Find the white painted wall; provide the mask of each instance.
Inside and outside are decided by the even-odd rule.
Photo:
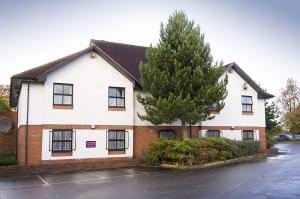
[[[28,120],[29,124],[39,125],[43,123],[43,114],[44,103],[43,105],[44,99],[44,88],[43,84],[30,84],[29,87],[29,115]],[[20,125],[24,125],[26,124],[27,114],[27,87],[28,87],[27,83],[23,83],[21,87],[21,90],[19,98],[18,107],[18,128]]]
[[[228,83],[227,87],[228,95],[225,100],[225,106],[220,112],[220,114],[216,114],[214,120],[203,121],[202,124],[204,126],[250,126],[265,127],[265,119],[264,100],[257,97],[257,92],[253,88],[248,85],[248,89],[246,90],[243,89],[242,86],[245,82],[233,69],[231,73],[227,73],[228,77]],[[253,109],[254,115],[242,115],[242,109],[241,96],[244,95],[252,96],[253,104]]]
[[[108,155],[108,150],[106,150],[106,130],[92,130],[78,129],[74,129],[76,132],[76,150],[73,151],[72,156],[51,157],[51,151],[49,151],[49,146],[51,139],[49,143],[49,136],[51,129],[44,129],[42,139],[42,160],[49,160],[72,159],[95,158],[121,157],[133,157],[133,130],[128,130],[129,140],[129,147],[126,151],[126,154]],[[96,141],[96,148],[86,148],[86,141]]]
[[[30,97],[29,120],[29,124],[33,125],[42,124],[75,124],[90,125],[94,124],[103,125],[133,125],[133,83],[98,55],[94,58],[90,58],[89,54],[86,54],[67,64],[61,68],[49,74],[47,80],[44,84],[30,84]],[[73,84],[73,109],[53,109],[53,83],[66,83]],[[125,87],[125,101],[126,111],[108,111],[108,86]],[[26,101],[27,94],[26,85],[22,85],[21,94],[19,98],[19,110],[20,116],[19,125],[26,124]]]
[[[227,138],[233,140],[241,141],[242,139],[242,131],[240,130],[221,130],[221,137]],[[206,137],[206,134],[207,130],[200,130],[199,133],[199,137]],[[259,131],[257,130],[252,131],[254,132],[254,140],[259,140]]]
[[[248,89],[246,90],[243,89],[242,86],[245,82],[234,70],[232,73],[228,73],[228,83],[227,87],[228,95],[225,100],[225,107],[221,110],[220,114],[216,114],[213,120],[202,121],[200,125],[205,126],[248,126],[265,127],[265,115],[264,100],[257,97],[257,92],[253,88],[248,85]],[[145,111],[143,107],[137,100],[137,93],[141,93],[138,91],[134,91],[134,114],[135,118],[133,123],[138,126],[147,126],[152,124],[147,121],[141,121],[137,114],[137,112],[141,114],[145,114]],[[253,107],[254,115],[242,115],[242,109],[241,96],[243,95],[252,96],[253,103]],[[170,125],[174,126],[181,126],[181,122],[176,122]],[[144,92],[140,94],[145,95]]]

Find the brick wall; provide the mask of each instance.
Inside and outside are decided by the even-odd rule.
[[[28,128],[28,145],[27,143],[28,155],[27,164],[30,165],[37,165],[41,164],[42,141],[42,125],[29,125]],[[26,127],[25,125],[21,125],[18,130],[18,161],[20,165],[25,165],[26,161],[26,146],[25,142],[26,138]]]
[[[135,126],[134,129],[134,158],[141,159],[143,159],[143,156],[142,151],[146,150],[150,142],[156,140],[159,136],[159,131],[162,130],[174,130],[176,134],[177,138],[182,138],[182,130],[180,126],[160,126],[156,127],[152,126]],[[196,139],[199,135],[199,127],[197,126],[192,126],[192,137]],[[188,136],[189,134],[189,127],[187,127],[188,131]]]
[[[0,118],[2,117],[6,117],[10,119],[12,121],[13,125],[13,129],[12,129],[7,133],[0,133],[0,157],[7,154],[14,155],[16,154],[16,141],[17,123],[17,115],[15,111],[11,111],[11,112],[4,114],[0,113]]]
[[[266,140],[265,128],[259,128],[259,140],[260,142],[261,152],[263,152],[263,153],[267,151]]]

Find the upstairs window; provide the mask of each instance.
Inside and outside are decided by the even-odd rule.
[[[220,138],[220,130],[209,130],[206,132],[206,136],[207,138],[214,137]]]
[[[159,136],[160,138],[175,139],[176,135],[174,131],[172,130],[163,130],[159,131]]]
[[[72,84],[68,84],[54,83],[53,86],[53,105],[73,105],[73,86]]]
[[[242,132],[242,139],[245,140],[254,140],[254,132],[251,130],[245,130],[243,131]]]
[[[253,105],[252,96],[242,96],[241,100],[242,102],[242,111],[245,112],[253,112]]]
[[[108,92],[108,106],[111,107],[117,107],[124,108],[125,106],[125,88],[121,87],[109,87]]]

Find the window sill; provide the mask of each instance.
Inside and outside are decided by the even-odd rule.
[[[254,115],[254,113],[252,112],[242,112],[242,115]]]
[[[108,107],[108,111],[126,111],[126,108],[124,107]]]
[[[220,114],[220,111],[210,111],[210,114]]]
[[[126,150],[108,150],[108,155],[115,155],[122,154],[126,154]]]
[[[57,157],[68,156],[72,156],[72,152],[52,152],[51,155],[51,157]]]
[[[73,109],[73,105],[53,105],[53,109]]]

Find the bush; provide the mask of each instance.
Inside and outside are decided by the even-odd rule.
[[[172,140],[163,139],[159,139],[149,144],[148,150],[144,152],[145,162],[146,166],[158,166],[162,163],[174,164],[179,165],[191,165],[225,160],[255,154],[259,152],[259,142],[255,141],[234,141],[224,138],[200,138],[198,139]]]
[[[14,156],[10,155],[6,155],[0,158],[0,166],[15,165],[17,164],[17,161]]]
[[[266,135],[266,139],[267,147],[268,149],[273,148],[276,142],[275,140],[271,135],[267,134]]]
[[[254,155],[260,152],[260,146],[259,141],[254,141],[251,140],[247,141],[235,141],[236,145],[238,148],[238,150],[236,152],[235,157],[241,157],[245,156]]]

